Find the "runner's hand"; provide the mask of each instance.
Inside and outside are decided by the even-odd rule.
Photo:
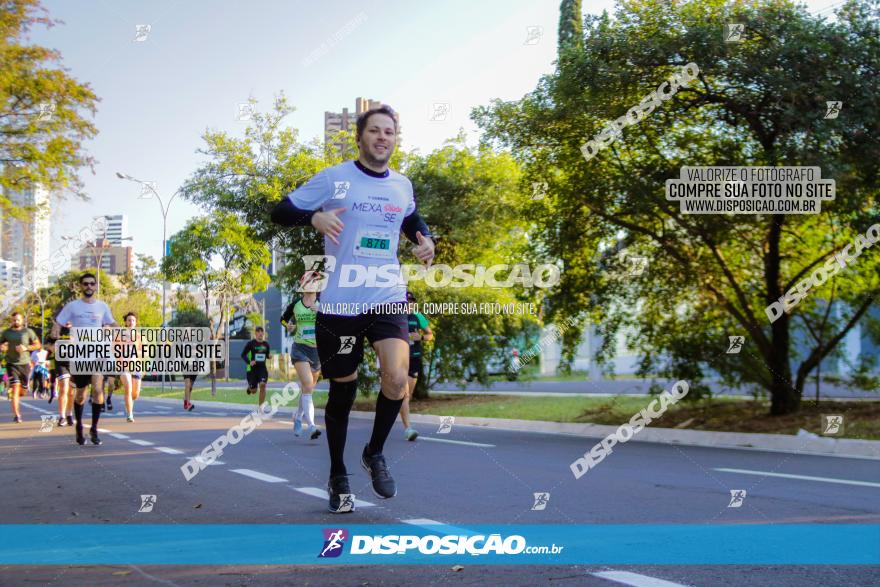
[[[22,344],[18,344],[15,348],[17,352],[22,353],[26,351],[27,349],[27,347],[26,346]]]
[[[423,263],[430,267],[433,259],[435,246],[433,242],[430,238],[423,236],[421,232],[417,232],[416,235],[418,243],[412,250],[415,256]]]
[[[344,227],[344,223],[337,216],[346,210],[341,207],[335,208],[328,212],[317,212],[312,216],[311,223],[320,233],[325,235],[338,246],[339,242],[337,238],[341,233]]]
[[[255,360],[252,360],[250,363],[251,366],[254,366],[256,362]]]

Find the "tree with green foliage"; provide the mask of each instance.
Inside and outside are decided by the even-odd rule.
[[[204,145],[198,152],[208,159],[187,179],[181,190],[182,196],[212,212],[233,214],[239,221],[252,228],[258,238],[287,254],[289,263],[274,277],[272,282],[291,294],[305,270],[301,260],[302,255],[314,255],[323,253],[323,238],[312,228],[283,228],[271,222],[270,213],[275,204],[322,169],[343,162],[335,150],[318,142],[302,143],[297,129],[284,126],[285,119],[295,110],[282,93],[276,98],[271,110],[262,113],[254,100],[254,114],[242,138],[222,130],[209,130],[202,135]],[[349,153],[357,153],[353,133],[342,132],[335,139],[345,139],[351,148]],[[391,168],[399,169],[404,156],[397,151],[391,161]]]
[[[528,226],[524,213],[532,190],[525,188],[518,163],[507,153],[497,153],[485,148],[469,148],[462,134],[426,156],[410,156],[407,161],[407,174],[413,183],[420,211],[435,235],[437,244],[434,265],[484,265],[527,263],[531,265],[547,261],[539,249],[530,247],[526,235]],[[427,397],[428,389],[441,381],[462,381],[468,375],[484,384],[489,382],[488,363],[508,360],[511,345],[538,329],[539,316],[446,314],[428,317],[435,335],[433,343],[426,345],[425,358],[426,376],[418,384],[414,395],[419,398]],[[544,293],[540,289],[475,287],[427,287],[426,281],[413,281],[410,286],[420,303],[441,302],[474,303],[533,303],[535,308],[541,308]],[[400,253],[401,262],[413,262],[408,250],[402,249]]]
[[[211,328],[211,322],[205,312],[197,308],[186,308],[177,311],[173,319],[168,322],[168,327],[192,327]]]
[[[583,52],[561,52],[557,71],[544,77],[534,91],[520,100],[477,109],[474,116],[490,140],[510,147],[531,179],[548,181],[548,196],[528,211],[536,226],[528,237],[564,263],[563,279],[550,301],[551,316],[588,313],[607,343],[599,358],[608,358],[618,332],[633,332],[628,343],[642,354],[641,372],[697,381],[714,372],[727,384],[756,386],[770,392],[772,415],[797,412],[807,377],[858,323],[877,328],[868,312],[880,292],[880,246],[864,250],[861,257],[771,324],[765,309],[879,220],[878,193],[880,186],[880,31],[877,2],[849,1],[838,10],[835,22],[812,16],[801,6],[785,0],[701,1],[619,3],[614,16],[587,17]],[[823,203],[820,215],[686,215],[664,197],[665,180],[679,177],[681,166],[819,166],[823,177],[836,179],[837,200]],[[588,161],[580,147],[691,61],[699,66],[699,76]],[[621,275],[614,251],[647,257],[649,267],[640,275]],[[722,34],[724,23],[744,23],[744,41],[727,44]],[[837,119],[826,119],[827,100],[843,99],[844,109]],[[730,334],[747,337],[742,353],[726,354]],[[569,357],[575,341],[567,338]]]
[[[82,144],[98,134],[94,124],[82,116],[83,110],[95,115],[98,99],[88,84],[77,82],[61,65],[61,56],[59,51],[28,43],[28,34],[36,26],[52,27],[57,24],[37,0],[4,0],[0,5],[0,63],[2,67],[0,78],[0,189],[0,212],[21,219],[37,211],[17,205],[8,197],[11,192],[31,190],[41,186],[55,196],[66,190],[83,197],[78,171],[84,167],[93,168],[94,160],[84,151]]]
[[[265,267],[270,261],[269,249],[265,242],[259,239],[253,228],[241,223],[231,213],[219,212],[208,216],[191,219],[184,228],[171,239],[170,253],[163,261],[162,269],[168,281],[199,287],[204,298],[204,313],[208,316],[213,338],[220,340],[231,302],[236,296],[264,291],[270,282]],[[216,382],[213,361],[211,366],[212,384],[212,394],[216,394]],[[211,310],[212,301],[220,308],[216,320]]]
[[[133,312],[137,315],[138,327],[153,328],[162,326],[162,315],[160,298],[155,292],[139,289],[128,290],[124,295],[116,296],[109,304],[112,313],[119,323],[123,325],[124,317],[128,312]]]
[[[582,25],[583,19],[581,0],[562,0],[560,7],[560,15],[558,31],[558,52],[561,54],[565,49],[579,50],[583,50],[583,29]]]

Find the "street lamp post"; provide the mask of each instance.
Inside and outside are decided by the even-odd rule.
[[[149,193],[143,192],[139,199],[149,199],[153,196],[158,200],[162,214],[163,220],[162,260],[163,266],[166,253],[167,223],[167,216],[171,203],[179,193],[179,190],[173,194],[165,206],[159,194],[152,184],[137,179],[127,174],[116,172],[116,176],[121,179],[135,182],[147,188],[152,194],[152,196]],[[162,299],[162,326],[166,326],[166,298],[167,282],[163,272]]]

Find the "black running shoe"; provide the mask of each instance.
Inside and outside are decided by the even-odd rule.
[[[365,471],[371,475],[373,492],[378,498],[387,499],[396,496],[396,485],[390,474],[383,455],[379,454],[368,456],[367,451],[368,447],[365,446],[362,456],[361,464]]]
[[[351,513],[355,511],[354,496],[351,491],[347,475],[339,475],[330,478],[328,485],[328,489],[329,501],[328,508],[331,513]]]
[[[56,422],[56,426],[61,427],[63,427],[68,425],[66,419],[60,416],[59,415]]]
[[[82,445],[86,444],[85,443],[85,438],[83,434],[83,429],[80,425],[76,429],[76,440],[77,444]]]
[[[73,418],[72,416],[68,415],[66,418],[67,424],[68,426],[72,426],[74,425]]]
[[[91,429],[90,434],[90,439],[93,445],[101,445],[102,443],[97,433],[97,431]]]
[[[113,411],[113,407],[111,399],[108,396],[106,403],[106,410],[109,411]]]

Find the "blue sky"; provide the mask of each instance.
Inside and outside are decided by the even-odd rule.
[[[139,200],[140,186],[115,178],[116,170],[155,183],[166,200],[204,159],[196,153],[206,128],[241,134],[247,123],[236,120],[238,105],[254,97],[261,107],[270,107],[273,96],[282,90],[297,110],[287,119],[305,142],[323,135],[323,112],[352,108],[357,95],[384,101],[400,112],[404,148],[430,152],[464,128],[475,142],[476,128],[468,117],[472,108],[494,99],[515,100],[533,89],[540,76],[551,71],[555,55],[559,0],[451,0],[431,4],[391,0],[383,3],[258,0],[119,1],[115,0],[44,0],[44,6],[65,24],[32,33],[32,41],[61,51],[64,65],[77,80],[89,83],[101,100],[95,120],[100,134],[85,146],[98,161],[94,173],[82,173],[90,202],[68,199],[53,206],[52,250],[60,246],[62,236],[75,234],[97,214],[127,214],[135,251],[161,257],[161,213],[155,200]],[[168,218],[169,237],[201,210],[179,198],[174,200]],[[448,103],[450,112],[444,121],[429,120],[434,103]],[[134,42],[137,24],[150,24],[151,30],[144,42]],[[585,3],[591,13],[614,7],[611,0]],[[536,42],[526,43],[528,27],[541,27],[542,35]],[[813,11],[835,4],[834,0],[815,0],[806,3]],[[303,61],[324,43],[328,46],[311,64]],[[337,32],[347,27],[351,32],[334,40]]]

